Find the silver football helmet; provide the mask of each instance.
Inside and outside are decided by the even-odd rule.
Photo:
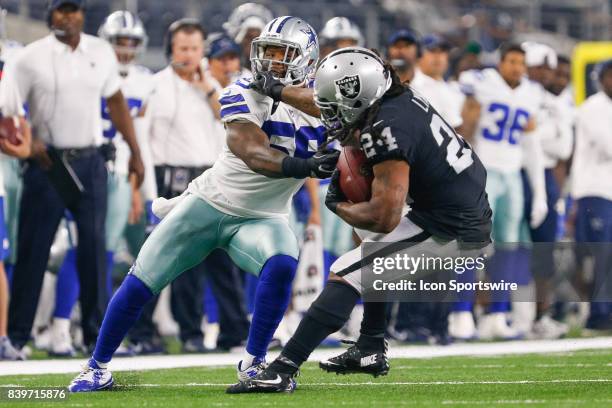
[[[347,47],[335,51],[331,53],[321,61],[315,75],[314,88],[314,97],[316,105],[320,108],[322,120],[332,138],[337,138],[344,130],[357,122],[365,111],[384,95],[387,90],[391,87],[392,79],[381,58],[373,52],[367,49],[359,47]]]
[[[302,85],[315,70],[319,55],[319,47],[317,35],[313,28],[301,18],[289,16],[283,16],[273,20],[266,25],[260,36],[252,40],[250,58],[254,77],[260,72],[271,71],[273,64],[283,64],[286,68],[284,77],[278,78],[284,85]],[[285,48],[283,60],[273,60],[265,57],[266,49],[270,46]]]
[[[263,5],[255,3],[245,3],[236,8],[231,14],[228,19],[228,21],[223,24],[223,27],[229,35],[236,43],[240,44],[249,29],[254,28],[262,30],[268,22],[272,20],[274,17],[271,11]]]
[[[98,30],[98,36],[111,44],[119,56],[126,56],[118,58],[122,70],[128,66],[138,54],[142,53],[146,48],[148,42],[148,38],[142,21],[135,15],[128,11],[115,11],[107,17]],[[134,41],[134,46],[119,45],[117,40],[121,38],[126,38]]]
[[[348,18],[344,17],[334,17],[327,21],[320,34],[321,40],[322,42],[326,43],[343,39],[350,39],[356,41],[356,46],[360,47],[364,47],[364,38],[358,26]]]

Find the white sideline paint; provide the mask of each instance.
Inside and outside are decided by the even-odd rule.
[[[391,358],[410,358],[417,359],[456,356],[488,356],[516,354],[570,352],[579,350],[594,349],[612,349],[612,337],[601,337],[597,338],[549,340],[536,340],[490,343],[472,343],[454,344],[447,346],[391,346],[389,354]],[[236,364],[240,357],[240,353],[225,353],[221,354],[212,353],[208,354],[157,356],[149,356],[113,359],[109,366],[111,371],[128,371],[208,366],[226,366]],[[17,375],[29,375],[75,373],[80,372],[84,359],[67,360],[63,359],[37,360],[13,362],[12,361],[0,362],[0,376]],[[308,361],[317,361],[331,357],[335,355],[344,348],[316,350]],[[269,362],[277,356],[279,352],[269,353]]]

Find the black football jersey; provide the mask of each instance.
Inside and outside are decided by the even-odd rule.
[[[446,239],[457,239],[463,242],[478,243],[490,243],[491,221],[491,212],[485,191],[486,171],[480,160],[467,142],[455,132],[425,99],[407,88],[400,96],[384,99],[381,103],[379,112],[370,125],[362,130],[360,138],[361,146],[371,166],[389,159],[404,160],[410,165],[409,188],[409,203],[411,207],[408,217],[416,224],[433,235]]]

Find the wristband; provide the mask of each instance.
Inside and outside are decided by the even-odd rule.
[[[310,176],[311,172],[308,162],[304,159],[288,156],[283,159],[282,164],[282,174],[286,177],[291,177],[300,179],[305,178]]]

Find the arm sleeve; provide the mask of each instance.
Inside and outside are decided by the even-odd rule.
[[[113,95],[120,89],[121,82],[119,74],[118,63],[115,54],[110,45],[104,43],[104,57],[107,67],[106,77],[102,89],[102,96],[105,98],[111,97]]]
[[[248,84],[244,79],[240,79],[225,89],[222,93],[219,99],[221,106],[220,114],[222,123],[225,123],[237,120],[246,120],[252,122],[261,127],[266,120],[270,117],[273,102],[271,98],[261,95],[254,91],[248,88]]]

